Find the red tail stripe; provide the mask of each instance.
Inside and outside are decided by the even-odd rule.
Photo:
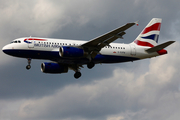
[[[141,33],[144,34],[145,34],[151,31],[157,30],[155,31],[160,31],[161,23],[156,23],[152,25],[152,26],[145,28],[143,32]]]
[[[143,41],[136,40],[133,42],[137,44],[137,45],[150,47],[154,47],[155,46],[150,43]]]
[[[133,42],[137,44],[137,45],[151,47],[155,47],[153,45],[147,42],[136,40]],[[160,55],[167,54],[167,50],[163,49],[156,52]]]

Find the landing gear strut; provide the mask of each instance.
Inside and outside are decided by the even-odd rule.
[[[80,71],[82,67],[83,69],[83,66],[81,65],[75,64],[71,64],[73,65],[69,65],[68,67],[75,72],[74,77],[75,78],[77,79],[81,77],[81,72]]]
[[[30,63],[31,65],[31,59],[30,58],[26,59],[28,60],[28,66],[27,64],[26,68],[28,71],[31,67]]]
[[[77,80],[80,76],[81,78],[81,72],[75,72],[74,76]]]

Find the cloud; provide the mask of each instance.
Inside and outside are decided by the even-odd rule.
[[[107,120],[123,120],[125,118],[121,116],[111,116],[113,117],[108,117]]]
[[[8,4],[5,8],[4,7],[0,13],[3,18],[1,22],[1,23],[5,29],[0,29],[4,32],[6,32],[5,34],[7,34],[7,32],[12,32],[12,33],[8,33],[15,36],[21,36],[24,34],[28,35],[29,37],[31,34],[34,35],[44,36],[46,37],[56,30],[57,26],[56,22],[57,20],[61,21],[62,18],[63,20],[63,9],[57,10],[53,3],[51,2],[46,0],[46,1],[39,0],[37,1],[32,1],[32,3],[36,3],[34,4],[30,4],[31,2],[23,1],[19,1],[19,0],[15,2],[11,2],[14,4]],[[13,30],[15,33],[14,35]],[[7,27],[8,25],[8,29]]]
[[[180,46],[178,42],[175,44],[168,48],[169,53],[170,54],[151,59],[149,67],[145,65],[146,69],[146,72],[136,71],[132,71],[130,68],[125,70],[117,68],[113,71],[113,75],[107,78],[103,78],[84,85],[78,83],[74,84],[67,85],[62,89],[56,90],[56,92],[52,94],[47,95],[43,97],[33,99],[31,98],[23,100],[10,101],[4,102],[0,102],[2,106],[1,112],[6,119],[9,112],[14,118],[21,119],[66,119],[70,120],[75,119],[82,119],[86,120],[93,119],[105,119],[109,120],[114,119],[127,119],[131,120],[132,118],[136,120],[147,119],[177,119],[179,116],[179,103],[178,99],[180,99],[179,82],[179,77],[177,64],[179,64],[179,57],[177,57],[179,53],[178,51],[174,51]],[[173,71],[169,71],[170,68]],[[10,105],[10,109],[7,107]]]

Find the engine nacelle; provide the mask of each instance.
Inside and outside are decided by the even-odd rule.
[[[72,58],[77,58],[82,57],[86,54],[83,49],[75,47],[65,46],[63,46],[59,48],[59,54],[61,57]]]
[[[44,73],[67,73],[68,71],[68,66],[64,65],[61,65],[57,63],[45,63],[47,62],[41,64],[41,71]]]

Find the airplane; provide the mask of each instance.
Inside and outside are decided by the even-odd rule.
[[[128,44],[112,43],[114,41],[119,38],[123,39],[123,35],[126,35],[125,31],[131,27],[138,24],[138,22],[128,23],[120,27],[100,36],[93,39],[89,41],[73,40],[59,39],[41,38],[33,37],[27,37],[19,38],[14,40],[9,44],[3,47],[2,50],[4,53],[15,57],[25,58],[28,60],[28,64],[25,69],[29,70],[31,67],[31,59],[39,59],[50,60],[50,62],[45,62],[41,64],[41,71],[44,73],[67,73],[69,69],[75,71],[74,77],[77,79],[82,76],[80,71],[84,64],[90,69],[96,65],[94,64],[109,63],[117,63],[134,61],[149,58],[167,54],[167,50],[163,49],[175,42],[176,41],[170,41],[157,45],[158,41],[162,19],[160,18],[153,18],[142,31],[132,43]]]

